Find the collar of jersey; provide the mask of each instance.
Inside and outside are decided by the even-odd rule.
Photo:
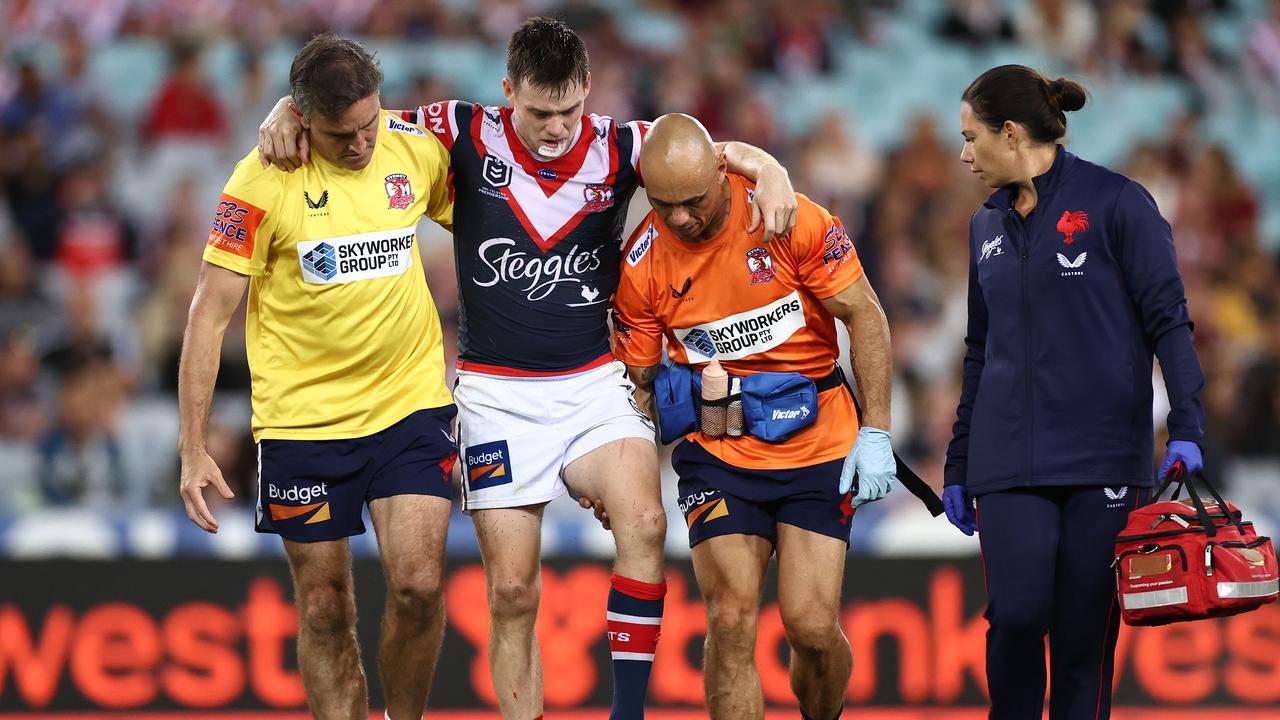
[[[585,131],[586,126],[592,121],[585,113],[581,118],[576,139],[570,150],[560,157],[549,161],[536,159],[525,147],[516,133],[512,116],[513,108],[507,106],[500,109],[506,137],[513,157],[530,177],[535,178],[548,195],[553,194],[565,182],[577,174],[583,164],[595,133]],[[539,170],[548,169],[556,174],[555,179],[549,180],[539,175]]]
[[[1032,179],[1037,193],[1037,207],[1061,185],[1064,178],[1070,171],[1077,158],[1059,144],[1056,148],[1055,158],[1049,169],[1044,173]],[[1004,209],[1012,207],[1015,196],[1015,189],[1011,186],[999,189],[990,196],[985,205],[995,209]]]

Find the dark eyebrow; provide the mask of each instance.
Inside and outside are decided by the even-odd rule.
[[[693,198],[671,203],[666,203],[673,205],[695,205],[701,202],[706,196],[705,192],[703,194]]]
[[[564,108],[549,108],[541,106],[529,106],[530,113],[545,115],[560,114],[572,114],[578,112],[581,103],[575,103],[574,105]]]
[[[675,201],[670,201],[653,198],[650,198],[651,202],[666,206],[674,206],[695,205],[702,201],[705,197],[705,193],[694,198]]]

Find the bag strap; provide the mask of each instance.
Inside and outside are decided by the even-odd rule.
[[[893,456],[896,467],[896,476],[900,483],[922,502],[933,517],[939,517],[944,513],[944,507],[942,501],[933,489],[912,469],[903,461],[895,450]],[[853,391],[841,367],[837,364],[832,372],[823,381],[835,376],[838,380],[838,384],[843,384],[849,392],[854,404],[856,416],[861,427],[862,410],[857,395]]]
[[[1194,478],[1201,487],[1206,490],[1216,503],[1227,520],[1229,524],[1234,525],[1242,536],[1245,532],[1243,518],[1239,513],[1233,516],[1224,498],[1201,470],[1188,476],[1188,480]],[[1193,491],[1188,484],[1189,494]]]
[[[1229,524],[1234,525],[1243,536],[1244,530],[1242,517],[1233,518],[1225,500],[1201,470],[1194,473],[1187,473],[1184,463],[1180,460],[1174,463],[1164,477],[1160,486],[1152,496],[1154,500],[1173,484],[1174,490],[1170,500],[1176,500],[1184,485],[1198,517],[1208,536],[1212,537],[1216,535],[1216,527],[1209,516],[1202,499],[1195,486],[1198,483],[1218,505]]]

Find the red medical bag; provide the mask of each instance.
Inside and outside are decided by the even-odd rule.
[[[1256,533],[1251,522],[1244,521],[1240,510],[1222,497],[1202,474],[1184,476],[1179,462],[1152,497],[1158,499],[1171,484],[1177,484],[1170,501],[1156,501],[1132,512],[1116,542],[1114,566],[1123,620],[1132,626],[1158,625],[1242,613],[1276,600],[1280,593],[1276,554],[1271,540]],[[1200,485],[1213,501],[1198,496],[1195,485]],[[1187,488],[1188,498],[1176,500],[1183,486]]]

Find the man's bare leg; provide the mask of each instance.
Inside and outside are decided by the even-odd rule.
[[[838,618],[847,544],[841,540],[779,522],[778,531],[779,601],[782,620],[791,649],[790,683],[804,713],[815,720],[830,720],[840,711],[852,669],[852,658],[850,646],[840,627]]]
[[[489,645],[490,665],[502,717],[506,720],[532,720],[543,713],[543,687],[542,666],[535,630],[540,597],[540,555],[541,523],[545,504],[528,507],[474,510],[472,514],[486,574],[491,621]]]
[[[310,712],[318,720],[366,720],[368,715],[367,684],[361,663],[356,634],[356,614],[349,543],[344,539],[311,543],[284,541],[292,575],[299,620],[297,651],[300,669]]]
[[[568,465],[564,472],[565,484],[579,496],[603,504],[617,548],[614,572],[625,577],[651,583],[661,583],[663,579],[663,549],[666,533],[666,517],[662,502],[660,477],[655,446],[651,441],[635,438],[626,438],[610,442],[590,452]]]
[[[763,716],[763,696],[755,660],[758,610],[765,574],[773,548],[769,539],[751,535],[724,535],[703,541],[691,549],[696,578],[707,608],[708,627],[704,663],[704,684],[710,717],[714,720],[761,720]]]
[[[387,589],[387,596],[381,628],[378,663],[388,715],[394,720],[420,720],[424,712],[441,645],[445,620],[443,590],[445,546],[451,503],[444,498],[427,495],[401,495],[372,501],[369,506],[378,540]]]
[[[650,676],[663,610],[666,586],[663,577],[663,546],[666,534],[666,519],[662,501],[655,445],[648,439],[626,438],[610,442],[573,461],[564,471],[565,483],[578,494],[593,503],[614,535],[617,551],[606,616],[612,658],[613,680],[612,720],[639,720],[643,718]]]

